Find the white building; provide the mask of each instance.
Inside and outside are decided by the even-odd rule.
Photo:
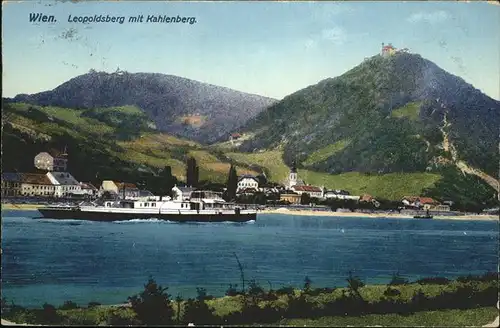
[[[81,189],[81,193],[85,195],[94,196],[96,196],[98,192],[98,190],[95,186],[90,183],[88,183],[80,182]]]
[[[319,187],[306,185],[296,185],[291,187],[291,190],[300,195],[304,194],[305,193],[309,194],[310,197],[319,198],[323,198],[324,194],[323,189]]]
[[[81,195],[82,191],[80,183],[68,172],[48,172],[47,175],[48,178],[54,186],[54,197],[64,197],[72,195],[72,194],[77,195]]]
[[[349,195],[347,194],[339,193],[335,191],[329,191],[324,193],[324,198],[327,199],[331,199],[350,200],[360,201],[360,196]]]
[[[135,184],[131,183],[124,182],[120,182],[109,180],[104,180],[101,185],[99,189],[99,195],[103,195],[104,192],[108,192],[112,194],[116,195],[121,198],[130,199],[135,199],[140,197],[140,191]]]
[[[237,188],[237,192],[239,192],[242,190],[248,189],[252,189],[259,190],[259,183],[258,179],[254,176],[250,175],[243,175],[238,178]]]
[[[43,174],[27,173],[21,173],[20,191],[20,195],[25,196],[53,197],[55,194],[55,187],[47,175]]]
[[[174,200],[179,201],[190,200],[192,192],[196,189],[195,188],[189,187],[179,187],[176,185],[172,188],[172,192],[173,198]]]

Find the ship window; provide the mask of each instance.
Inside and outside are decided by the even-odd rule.
[[[147,207],[149,206],[149,203],[145,203],[144,206]]]
[[[156,203],[151,203],[152,208],[153,207],[156,207]]]

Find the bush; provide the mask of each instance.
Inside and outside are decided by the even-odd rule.
[[[423,285],[424,284],[433,284],[442,285],[449,284],[450,282],[450,280],[444,277],[433,277],[429,278],[423,278],[416,281],[416,283]]]
[[[77,304],[73,302],[68,300],[69,301],[65,301],[62,306],[59,307],[60,310],[70,310],[79,308]]]
[[[261,296],[266,293],[265,292],[263,288],[254,280],[251,280],[249,283],[248,290],[248,294],[254,296]]]
[[[101,303],[92,301],[88,303],[87,308],[94,308],[101,305]]]
[[[228,289],[226,290],[225,295],[228,296],[235,296],[241,294],[237,289],[237,284],[234,285],[230,284]]]
[[[399,290],[394,288],[388,287],[384,292],[384,296],[391,297],[400,295],[402,293]]]
[[[39,318],[41,323],[46,324],[58,324],[62,322],[62,318],[57,312],[55,306],[54,306],[50,304],[46,303],[42,306],[43,310],[40,314]]]
[[[403,277],[398,274],[400,273],[394,273],[389,284],[390,285],[394,286],[395,285],[404,285],[409,283],[408,279],[404,278]]]
[[[144,291],[138,295],[133,296],[128,298],[137,317],[143,324],[150,325],[167,325],[172,323],[173,308],[169,298],[170,296],[166,291],[168,287],[163,288],[158,284],[151,277],[144,286]]]
[[[290,295],[294,294],[294,288],[291,286],[285,286],[276,290],[276,294],[279,295]]]
[[[182,318],[182,323],[191,323],[207,325],[214,324],[218,322],[218,317],[214,315],[213,310],[205,302],[207,298],[206,290],[203,288],[197,288],[197,299],[191,299],[193,298],[188,299],[184,308],[184,312]]]
[[[312,304],[308,303],[303,292],[298,296],[289,296],[288,306],[285,312],[285,317],[290,318],[307,318],[312,316]]]

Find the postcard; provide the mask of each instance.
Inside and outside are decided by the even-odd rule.
[[[498,326],[500,115],[499,4],[495,1],[480,2],[222,1],[2,1],[2,245],[2,325],[73,325],[248,326]]]

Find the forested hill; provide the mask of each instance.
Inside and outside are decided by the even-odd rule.
[[[78,76],[64,83],[52,90],[30,95],[23,94],[15,97],[12,101],[44,106],[54,106],[79,109],[87,109],[122,106],[136,106],[146,113],[161,131],[204,143],[208,143],[222,139],[227,139],[229,132],[234,130],[276,101],[276,100],[256,95],[245,93],[176,76],[153,73],[131,73],[119,71],[111,74],[103,72],[92,71],[87,74]]]
[[[285,163],[289,165],[294,159],[303,167],[323,172],[336,173],[353,171],[379,173],[402,172],[424,172],[451,161],[459,161],[497,177],[499,158],[498,149],[500,118],[500,103],[484,94],[460,78],[445,71],[432,62],[416,54],[400,53],[387,58],[377,55],[368,59],[339,77],[327,79],[289,95],[259,114],[247,123],[243,131],[251,137],[242,144],[240,150],[253,151],[260,149],[283,149]]]

